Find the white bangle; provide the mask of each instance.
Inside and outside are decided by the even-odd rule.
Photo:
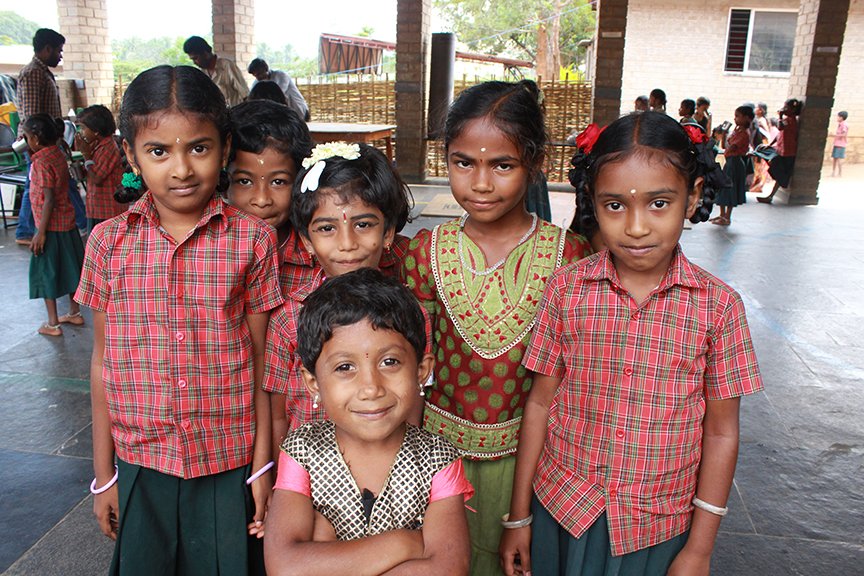
[[[719,507],[708,503],[702,500],[697,497],[693,497],[692,503],[695,507],[710,513],[718,516],[723,517],[728,514],[728,507]]]
[[[119,472],[115,464],[115,473],[113,477],[103,486],[97,489],[95,486],[96,482],[96,478],[93,479],[90,485],[90,491],[93,495],[97,495],[103,493],[112,487],[117,481]]]
[[[247,486],[251,484],[274,466],[274,461],[270,461],[259,469],[259,470],[250,476],[246,481]]]
[[[501,523],[502,527],[506,529],[517,529],[529,526],[533,521],[533,514],[529,514],[526,518],[514,521],[509,521],[509,513],[502,516]]]

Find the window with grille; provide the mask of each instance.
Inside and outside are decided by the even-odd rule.
[[[790,73],[797,22],[797,12],[742,9],[730,9],[725,63],[724,70],[730,72],[773,73]]]

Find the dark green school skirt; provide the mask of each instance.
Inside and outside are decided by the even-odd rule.
[[[537,576],[665,576],[672,562],[686,543],[689,531],[657,545],[620,556],[611,556],[607,517],[605,511],[580,538],[573,538],[534,497],[532,504],[533,515],[531,551],[532,575]]]
[[[250,472],[247,466],[217,474],[191,479],[183,479],[118,460],[118,490],[120,519],[110,574],[119,576],[222,575],[239,576],[264,574],[262,540],[247,535],[247,526],[254,514],[254,503],[245,481]]]
[[[30,299],[55,299],[68,295],[72,295],[77,289],[84,258],[84,246],[77,228],[63,232],[46,231],[44,248],[43,253],[38,256],[31,254],[29,273],[29,287]]]

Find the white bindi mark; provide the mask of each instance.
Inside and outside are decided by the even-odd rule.
[[[630,192],[631,195],[635,195],[637,191],[636,189],[631,189]]]
[[[485,153],[486,152],[486,148],[485,147],[481,147],[480,151],[481,153]]]
[[[176,143],[179,144],[180,144],[181,140],[178,136],[176,139]]]
[[[264,160],[263,159],[259,157],[257,160],[260,166],[264,164]]]

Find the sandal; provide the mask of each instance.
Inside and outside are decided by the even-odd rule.
[[[74,325],[79,326],[83,325],[85,321],[80,311],[79,312],[66,314],[63,315],[58,318],[59,323],[66,323]]]
[[[761,196],[757,197],[757,201],[760,203],[764,203],[771,204],[773,200],[773,197],[769,195],[770,196]]]
[[[731,223],[729,219],[722,217],[718,217],[709,221],[713,224],[723,226],[729,226]]]
[[[39,334],[48,336],[57,337],[63,335],[62,330],[60,324],[55,325],[51,325],[45,322],[38,330]]]

